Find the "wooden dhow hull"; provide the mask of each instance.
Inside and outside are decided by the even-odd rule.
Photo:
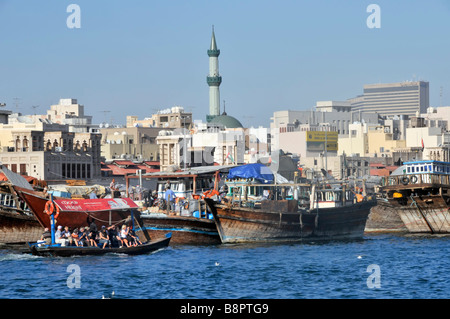
[[[400,217],[408,231],[412,233],[419,233],[442,234],[450,233],[450,210],[449,212],[450,197],[438,195],[426,195],[397,198],[392,198],[380,201],[380,205],[387,207],[396,211]]]
[[[211,200],[206,200],[213,214],[223,244],[224,243],[257,242],[282,242],[318,240],[355,239],[363,238],[365,225],[371,208],[376,205],[376,201],[367,201],[343,207],[322,208],[311,211],[303,211],[280,209],[260,209],[240,207],[232,207],[218,204]],[[286,206],[283,202],[279,204]]]
[[[163,234],[169,231],[172,232],[171,245],[201,245],[220,244],[221,242],[219,234],[214,220],[185,216],[169,216],[171,215],[150,213],[151,214],[141,214],[142,227],[136,229],[138,236],[140,232],[145,232],[152,238],[159,237]]]
[[[37,241],[41,237],[43,229],[42,227],[34,216],[29,216],[24,214],[20,214],[14,211],[10,211],[0,210],[0,244],[22,244],[26,242],[33,241]]]

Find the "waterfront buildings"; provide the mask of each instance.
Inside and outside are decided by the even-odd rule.
[[[37,121],[33,123],[28,123],[0,124],[0,160],[3,165],[14,172],[35,177],[39,179],[47,180],[80,179],[92,179],[100,176],[100,137],[99,133],[77,132],[68,132],[68,125],[53,124]]]

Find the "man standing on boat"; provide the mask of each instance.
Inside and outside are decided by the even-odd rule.
[[[174,209],[175,201],[176,196],[174,192],[170,189],[170,185],[166,185],[165,196],[164,198],[166,202],[167,206],[167,208],[171,211],[175,210]]]

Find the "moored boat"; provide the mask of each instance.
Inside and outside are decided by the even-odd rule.
[[[383,197],[379,201],[379,205],[397,212],[409,232],[414,233],[445,234],[450,232],[450,162],[444,162],[432,160],[405,162],[399,170],[400,174],[394,174],[383,180],[381,189]]]
[[[173,233],[173,237],[171,243],[173,245],[198,245],[220,244],[221,242],[219,234],[217,230],[215,222],[211,219],[201,218],[190,216],[179,216],[175,215],[171,216],[164,213],[151,213],[147,214],[141,214],[142,226],[136,229],[138,235],[140,231],[145,232],[151,237],[157,237],[166,232],[169,231]]]
[[[0,174],[1,178],[0,183],[0,244],[22,244],[28,241],[35,241],[42,235],[42,228],[33,214],[25,202],[18,196],[13,187],[15,185],[19,185],[31,192],[35,192],[29,182],[22,176],[11,171],[0,165]]]
[[[142,223],[141,227],[137,229],[138,235],[140,231],[148,234],[150,237],[159,236],[165,232],[169,231],[173,233],[171,243],[173,245],[197,245],[220,244],[221,242],[217,228],[211,214],[208,214],[206,205],[203,198],[209,194],[218,194],[220,175],[230,170],[234,165],[229,166],[210,166],[189,168],[185,170],[177,172],[162,172],[145,174],[141,177],[147,179],[152,179],[156,181],[155,198],[155,203],[140,215]],[[164,200],[165,189],[168,185],[175,194],[176,200],[174,207],[168,207]],[[139,176],[127,176],[127,185],[131,184],[129,179],[138,177]]]
[[[96,255],[102,255],[110,253],[117,253],[131,255],[135,255],[146,254],[160,249],[165,248],[169,245],[171,237],[171,233],[167,233],[164,238],[156,239],[136,246],[126,247],[113,247],[109,248],[91,247],[63,246],[59,244],[42,245],[37,243],[28,243],[29,250],[34,255],[40,256],[61,257],[79,256]]]
[[[371,208],[376,204],[376,200],[360,195],[356,197],[354,192],[344,186],[320,188],[310,184],[274,184],[265,177],[257,174],[251,177],[239,178],[230,170],[231,178],[226,181],[229,191],[226,203],[219,203],[209,199],[205,199],[213,214],[221,239],[223,243],[252,242],[275,242],[317,240],[354,239],[363,238],[365,225]]]
[[[55,213],[55,218],[59,225],[68,226],[73,229],[86,226],[86,221],[88,216],[94,220],[98,226],[107,226],[125,221],[130,215],[130,210],[137,210],[138,207],[135,202],[127,198],[80,199],[58,198],[53,200],[59,213]],[[46,210],[46,205],[50,200],[39,193],[18,187],[14,187],[19,196],[26,202],[41,225],[46,228],[51,228],[51,220],[50,216]]]

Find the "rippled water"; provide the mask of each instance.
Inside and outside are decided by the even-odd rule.
[[[190,246],[170,247],[148,255],[130,256],[115,254],[100,256],[61,258],[37,257],[11,250],[0,250],[0,298],[16,298],[21,299],[38,298],[97,299],[110,296],[114,290],[114,298],[135,299],[147,298],[154,299],[238,299],[243,298],[270,299],[331,298],[343,299],[368,298],[448,298],[450,294],[450,273],[448,269],[448,257],[450,252],[449,237],[430,237],[406,235],[385,235],[369,235],[360,241],[297,244]],[[71,270],[72,264],[79,269],[79,288],[68,288],[75,273]],[[374,276],[378,275],[369,265],[375,265],[379,270],[379,286],[374,288]]]

